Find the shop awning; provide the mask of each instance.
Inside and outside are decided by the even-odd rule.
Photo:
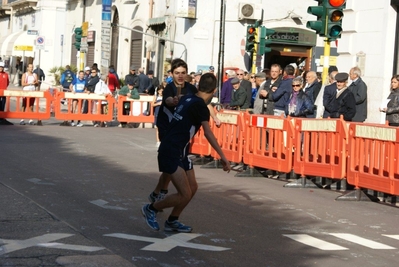
[[[166,24],[166,22],[168,18],[169,17],[164,16],[162,17],[150,18],[148,21],[148,26],[160,25],[161,24]]]
[[[10,34],[7,36],[0,39],[0,56],[21,56],[25,55],[27,57],[34,57],[35,51],[35,43],[36,35],[28,35],[26,31],[21,31],[14,33]]]

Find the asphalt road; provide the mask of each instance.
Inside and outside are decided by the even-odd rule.
[[[44,126],[0,126],[0,266],[160,266],[164,267],[193,266],[266,266],[270,267],[313,266],[333,267],[340,266],[397,266],[399,254],[399,210],[395,207],[377,203],[340,201],[334,199],[343,193],[329,190],[284,188],[285,182],[266,178],[236,177],[234,172],[226,173],[219,169],[207,169],[195,166],[199,190],[180,218],[182,222],[193,227],[193,234],[171,234],[163,232],[163,223],[168,215],[168,209],[158,215],[162,231],[154,232],[145,223],[140,211],[141,206],[148,202],[147,197],[155,186],[159,176],[156,159],[155,130],[150,128],[124,129],[116,127],[103,128],[85,127],[60,127],[58,122],[51,120],[44,122]]]

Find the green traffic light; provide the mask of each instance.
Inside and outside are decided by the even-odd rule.
[[[320,36],[325,36],[326,32],[325,33],[326,26],[326,22],[325,18],[326,14],[326,9],[323,5],[322,1],[319,1],[319,6],[309,6],[307,10],[307,13],[311,14],[317,17],[317,21],[308,21],[306,25],[306,27],[315,31]]]
[[[266,28],[267,27],[261,26],[258,31],[259,31],[259,38],[258,55],[263,55],[272,51],[273,50],[269,47],[267,46],[270,45],[272,42],[271,37],[275,32],[275,30]]]
[[[82,35],[83,32],[81,27],[76,27],[74,31],[75,35],[75,44],[74,42],[75,47],[78,51],[80,50]]]

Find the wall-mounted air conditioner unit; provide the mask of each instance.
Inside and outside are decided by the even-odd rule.
[[[261,18],[262,9],[261,6],[250,3],[239,3],[238,10],[238,20],[251,19],[256,20],[260,20]]]

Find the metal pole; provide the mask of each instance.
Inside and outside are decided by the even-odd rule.
[[[328,74],[330,55],[330,41],[327,37],[325,40],[324,49],[324,60],[323,65],[322,80],[322,84],[327,84],[328,78]]]
[[[162,37],[156,35],[150,34],[145,32],[130,28],[116,24],[111,23],[111,27],[114,26],[125,29],[136,32],[153,37],[158,39],[167,41],[178,44],[182,45],[184,48],[184,52],[183,50],[182,56],[184,53],[184,61],[187,62],[187,49],[184,43],[177,42],[173,40]]]
[[[220,102],[221,96],[221,91],[223,83],[223,79],[224,73],[223,74],[224,64],[224,53],[225,33],[225,23],[226,5],[225,0],[221,0],[221,4],[220,23],[220,35],[219,46],[218,67],[218,97]]]

